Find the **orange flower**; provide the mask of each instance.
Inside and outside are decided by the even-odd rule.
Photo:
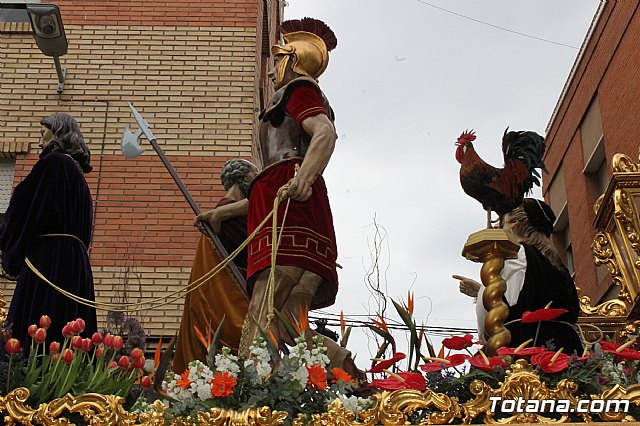
[[[308,385],[311,385],[320,390],[323,390],[327,388],[327,373],[325,369],[319,365],[315,364],[311,366],[306,366],[309,374],[308,381]]]
[[[189,379],[189,370],[187,369],[181,374],[181,378],[177,380],[176,385],[184,389],[188,389],[190,387],[191,383]]]
[[[334,368],[330,371],[334,378],[332,382],[337,384],[338,380],[348,384],[349,383],[353,381],[352,376],[342,369],[340,368]]]
[[[379,313],[377,313],[378,320],[371,318],[370,319],[378,328],[388,333],[388,326],[383,316]]]
[[[213,397],[225,397],[233,394],[233,388],[237,383],[237,378],[228,372],[217,372],[213,378],[210,383],[211,385],[211,393]]]

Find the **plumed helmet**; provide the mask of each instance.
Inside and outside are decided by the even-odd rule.
[[[282,23],[281,28],[285,45],[274,45],[271,50],[273,55],[283,55],[286,59],[281,62],[278,74],[282,76],[287,65],[291,62],[292,71],[316,79],[326,70],[329,59],[328,52],[334,49],[337,45],[337,39],[332,30],[322,21],[309,17],[298,20],[289,20]]]

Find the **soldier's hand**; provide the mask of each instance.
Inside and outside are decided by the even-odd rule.
[[[194,221],[194,226],[196,226],[201,233],[205,233],[203,222],[209,223],[216,234],[220,231],[221,223],[218,213],[215,208],[206,212],[204,212],[197,216]]]
[[[312,187],[311,183],[296,176],[287,183],[290,185],[287,194],[290,198],[296,201],[305,202],[311,197],[312,193]]]

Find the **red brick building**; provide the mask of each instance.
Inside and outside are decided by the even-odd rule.
[[[37,161],[40,119],[55,112],[68,112],[77,119],[90,146],[94,171],[87,175],[95,203],[95,228],[90,253],[98,302],[143,301],[169,295],[186,284],[199,233],[191,226],[195,216],[148,142],[142,141],[147,153],[134,159],[126,159],[120,152],[120,140],[125,124],[137,128],[126,103],[131,101],[151,125],[160,145],[202,209],[211,208],[224,193],[219,181],[220,168],[228,158],[251,158],[257,115],[270,95],[266,77],[270,47],[276,40],[281,4],[278,0],[118,1],[58,0],[69,46],[68,54],[61,58],[62,66],[68,69],[63,93],[56,93],[57,79],[53,61],[38,50],[29,24],[0,8],[0,34],[0,181],[4,182],[0,199],[0,210],[5,211],[11,187],[16,185]],[[182,297],[161,308],[137,313],[150,335],[170,335],[177,330],[182,309]],[[11,298],[13,282],[0,281],[0,289],[9,302]],[[104,311],[99,311],[99,321],[104,320]]]
[[[622,153],[636,159],[640,142],[640,117],[637,112],[640,93],[640,3],[636,1],[611,1],[601,3],[548,126],[545,162],[551,174],[544,176],[543,194],[558,216],[554,237],[565,255],[570,269],[575,275],[575,282],[594,304],[612,296],[611,278],[605,267],[595,268],[591,246],[595,235],[593,206],[595,201],[606,189],[611,176],[611,161],[614,154]]]

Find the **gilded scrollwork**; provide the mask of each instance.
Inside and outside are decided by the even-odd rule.
[[[620,293],[618,297],[621,301],[625,302],[630,305],[632,303],[626,287],[626,283],[617,260],[615,256],[611,241],[606,233],[600,232],[595,237],[592,244],[592,250],[594,254],[594,262],[597,266],[602,265],[606,265],[614,284],[620,287]]]
[[[632,173],[640,171],[640,166],[636,162],[626,155],[618,153],[613,156],[612,161],[612,171],[615,173]]]
[[[591,299],[587,296],[582,296],[579,300],[581,314],[584,316],[593,316],[616,317],[626,317],[628,309],[626,304],[621,299],[613,299],[602,303],[596,306],[591,306]]]

